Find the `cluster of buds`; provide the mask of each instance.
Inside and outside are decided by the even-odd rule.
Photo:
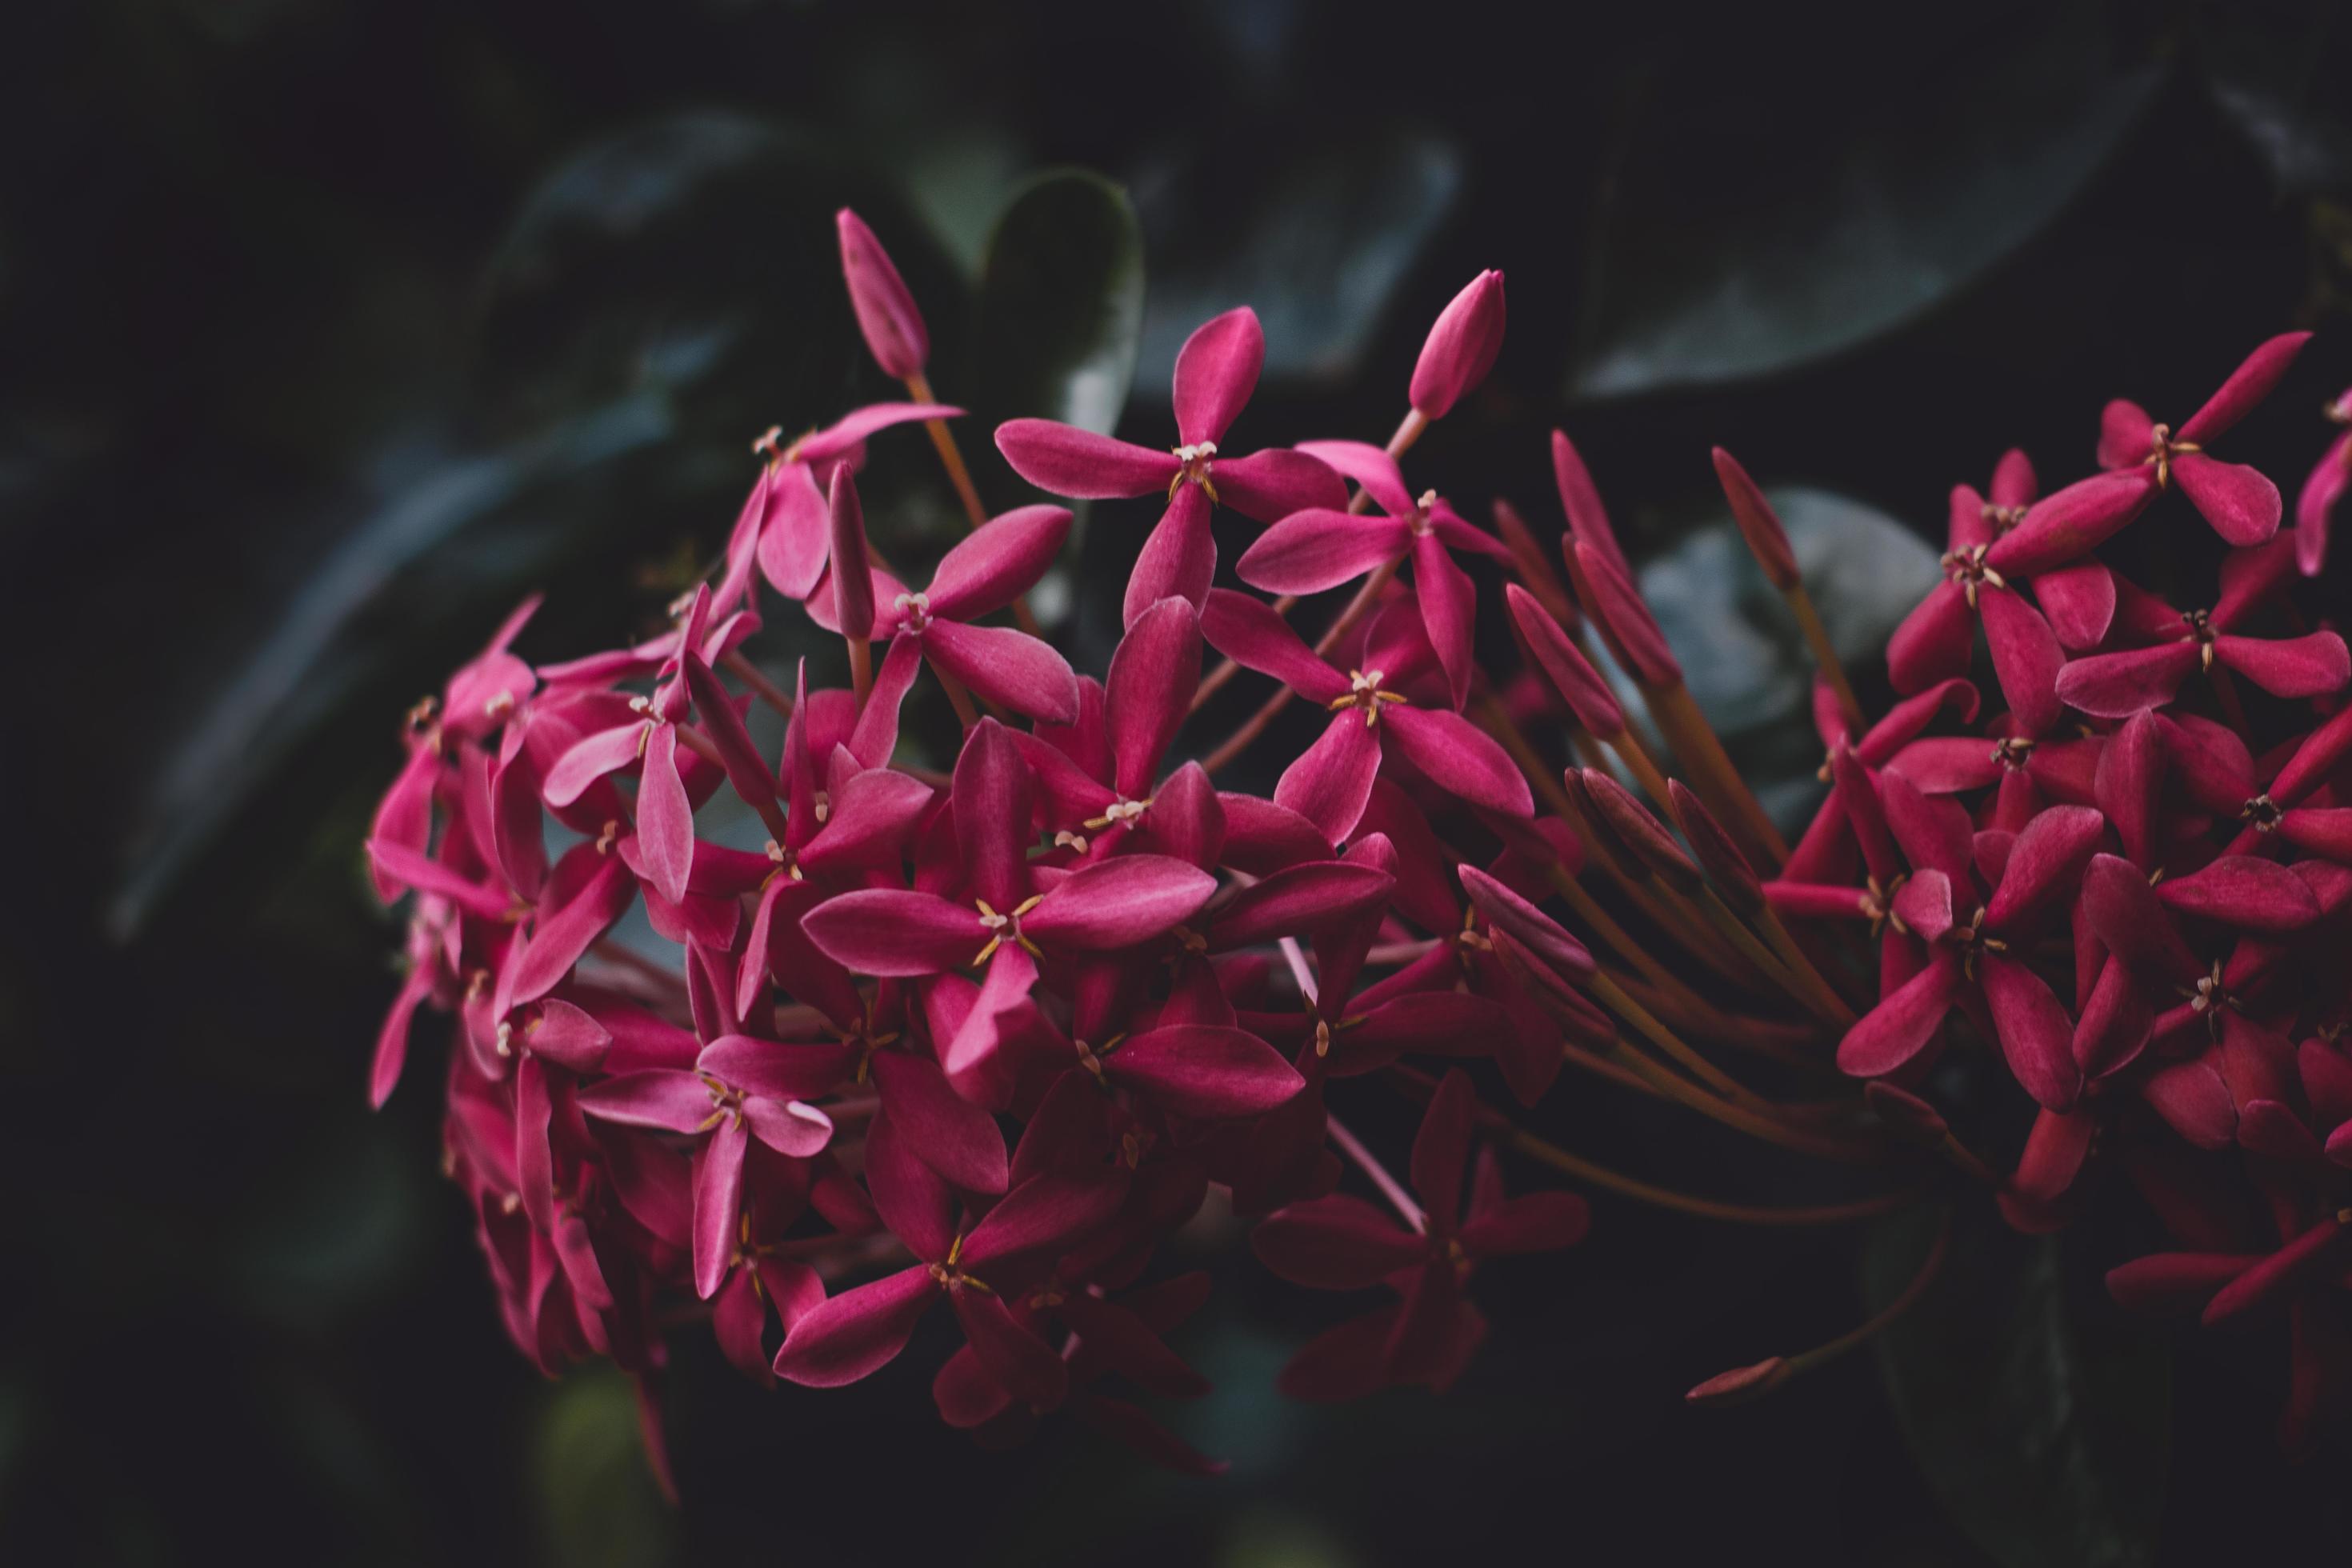
[[[1716,458],[1735,516],[1820,658],[1830,801],[1790,850],[1689,697],[1575,447],[1555,435],[1565,565],[1504,502],[1490,531],[1405,479],[1401,460],[1489,371],[1505,326],[1501,274],[1475,279],[1436,321],[1391,437],[1239,450],[1227,438],[1257,384],[1265,339],[1246,308],[1202,325],[1176,360],[1169,447],[1022,418],[994,432],[1010,468],[1051,496],[1159,502],[1124,595],[1124,635],[1100,679],[1073,672],[1026,609],[1073,521],[1055,505],[987,515],[927,374],[923,316],[869,229],[842,213],[844,272],[868,347],[908,394],[792,441],[771,431],[722,559],[647,641],[554,665],[523,661],[527,603],[406,726],[406,756],[366,846],[377,892],[411,905],[407,974],[378,1041],[372,1097],[393,1093],[423,1004],[451,1013],[444,1160],[469,1198],[509,1332],[543,1369],[609,1354],[653,1403],[669,1334],[698,1328],[762,1384],[845,1385],[893,1361],[943,1301],[961,1333],[933,1379],[939,1415],[993,1443],[1066,1413],[1177,1469],[1216,1469],[1145,1408],[1207,1388],[1171,1343],[1209,1286],[1168,1264],[1178,1231],[1252,1222],[1257,1259],[1299,1287],[1376,1295],[1292,1360],[1281,1386],[1309,1400],[1453,1383],[1486,1334],[1471,1285],[1482,1264],[1573,1244],[1589,1216],[1575,1192],[1507,1193],[1505,1165],[1727,1222],[1843,1224],[1978,1187],[2021,1226],[2056,1225],[2095,1146],[2113,1151],[2193,1248],[2118,1271],[2127,1299],[2211,1293],[2210,1316],[2290,1304],[2299,1376],[2344,1309],[2352,1056],[2337,1049],[2342,986],[2305,962],[2352,893],[2352,811],[2334,799],[2352,735],[2344,643],[2297,624],[2285,596],[2296,546],[2268,482],[2205,451],[2282,373],[2298,340],[2271,343],[2176,436],[2125,404],[2108,411],[2100,474],[2038,502],[2022,458],[2004,459],[1990,499],[1956,490],[1948,577],[1888,650],[1900,703],[1867,724],[1765,497],[1726,453]],[[1868,1170],[1874,1190],[1813,1209],[1726,1203],[1592,1163],[1521,1125],[1567,1067],[1790,1152]],[[971,523],[919,589],[891,573],[870,542],[856,489],[870,441],[921,423]],[[2113,574],[2090,552],[2175,487],[2235,545],[2210,609],[2181,613]],[[2013,1174],[1997,1174],[1925,1099],[1950,1016],[1970,1023],[2042,1110]],[[779,607],[843,640],[845,688],[762,668],[753,640]],[[1216,783],[1302,697],[1328,716],[1262,798]],[[962,728],[944,774],[901,756],[905,700],[929,672]],[[1410,1151],[1376,1152],[1341,1119],[1379,1095],[1420,1110]],[[1179,761],[1178,741],[1228,685],[1271,679],[1232,732]],[[1862,1331],[1704,1384],[1706,1398],[1759,1391],[1859,1341]],[[1475,645],[1481,583],[1498,579],[1522,659],[1491,670]],[[2235,1229],[2206,1194],[2218,1150],[2239,1151],[2260,1202]],[[1265,525],[1231,570],[1249,592],[1216,585],[1215,509]],[[1988,720],[1968,670],[1981,620],[2008,713]],[[1642,699],[1635,714],[1593,663],[1603,643]],[[1310,645],[1292,623],[1349,587]]]

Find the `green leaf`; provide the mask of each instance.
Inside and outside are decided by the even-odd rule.
[[[1905,1438],[1932,1489],[1955,1522],[1992,1558],[2011,1568],[2139,1568],[2153,1562],[2169,1450],[2170,1361],[2165,1348],[2096,1297],[2096,1282],[2067,1275],[2056,1238],[2020,1237],[1982,1205],[1958,1217],[1952,1252],[1930,1292],[1877,1339],[1881,1369]],[[1916,1274],[1934,1221],[1917,1213],[1890,1220],[1874,1233],[1862,1262],[1864,1289],[1874,1310],[1892,1300]],[[2102,1314],[2086,1331],[2085,1311]]]
[[[1821,792],[1814,773],[1822,758],[1808,715],[1813,661],[1784,602],[1762,574],[1728,515],[1718,515],[1639,566],[1639,584],[1682,664],[1691,693],[1767,807],[1785,828],[1799,826]],[[1901,522],[1857,500],[1819,488],[1777,487],[1768,491],[1841,658],[1857,681],[1869,682],[1883,675],[1883,650],[1889,634],[1941,577],[1936,552]]]
[[[1600,399],[1756,378],[1829,355],[1904,325],[1973,281],[2050,223],[2109,158],[2152,100],[2160,72],[2153,67],[2117,70],[2095,21],[2074,10],[2021,43],[2000,23],[1997,48],[1929,50],[1928,80],[1913,72],[1867,87],[1834,76],[1814,83],[1664,80],[1625,138],[1635,149],[1606,211],[1583,305],[1588,327],[1567,384],[1571,398]],[[1835,113],[1808,107],[1834,93]]]
[[[1132,206],[1123,188],[1090,172],[1074,169],[1045,172],[1026,184],[1006,205],[989,242],[980,301],[979,361],[982,405],[997,416],[1050,418],[1107,436],[1115,428],[1132,384],[1141,327],[1145,278],[1142,239]]]

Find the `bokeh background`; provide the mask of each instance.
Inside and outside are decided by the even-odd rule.
[[[405,710],[532,584],[552,593],[522,652],[558,658],[638,630],[720,542],[751,472],[746,442],[890,393],[860,349],[839,289],[830,214],[855,204],[896,251],[932,319],[937,386],[977,417],[1057,411],[1158,441],[1174,345],[1207,314],[1252,302],[1270,342],[1248,443],[1387,434],[1427,321],[1477,268],[1507,270],[1510,332],[1492,381],[1415,452],[1411,471],[1476,516],[1498,494],[1557,533],[1543,437],[1565,421],[1596,468],[1701,694],[1775,801],[1800,807],[1813,762],[1794,646],[1722,527],[1706,449],[1729,445],[1781,500],[1842,642],[1866,649],[1931,574],[1946,489],[2022,443],[2053,485],[2084,472],[2105,397],[2186,411],[2261,337],[2297,325],[2324,334],[2234,448],[2293,488],[2326,437],[2316,409],[2352,373],[2352,22],[2339,5],[1989,5],[1792,16],[1778,7],[1375,7],[1329,0],[1204,0],[1162,7],[586,0],[26,0],[0,16],[0,565],[18,690],[0,769],[7,1288],[0,1305],[0,1556],[11,1561],[656,1563],[715,1559],[1348,1565],[1486,1557],[1675,1562],[1740,1549],[1817,1563],[2249,1562],[2344,1542],[2342,1455],[2292,1471],[2267,1447],[2283,1356],[2258,1335],[2185,1354],[2102,1308],[2096,1274],[2143,1240],[2126,1205],[2057,1252],[1984,1236],[1906,1352],[1853,1357],[1761,1405],[1690,1413],[1679,1392],[1705,1374],[1839,1331],[1915,1236],[1853,1237],[1728,1233],[1603,1202],[1588,1246],[1481,1279],[1495,1340],[1453,1397],[1397,1393],[1339,1413],[1284,1406],[1267,1384],[1288,1350],[1346,1308],[1274,1288],[1229,1246],[1215,1301],[1182,1344],[1221,1387],[1171,1420],[1234,1468],[1214,1484],[1166,1478],[1061,1427],[1016,1454],[982,1453],[930,1419],[923,1349],[855,1394],[761,1395],[686,1333],[667,1402],[686,1506],[665,1509],[642,1470],[626,1386],[593,1369],[547,1384],[502,1341],[460,1199],[436,1177],[436,1047],[383,1114],[364,1111],[362,1078],[399,932],[365,890],[357,847]],[[1806,1180],[1571,1080],[1544,1115],[1573,1146],[1697,1189],[1769,1196]],[[1099,668],[1146,503],[1099,508],[1045,600],[1079,662]],[[867,510],[894,553],[920,556],[960,526],[918,440],[878,452]],[[1024,499],[991,452],[980,482],[994,506]]]

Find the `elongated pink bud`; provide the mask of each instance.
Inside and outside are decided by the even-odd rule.
[[[1801,584],[1801,574],[1782,524],[1759,489],[1738,460],[1723,448],[1713,448],[1713,463],[1738,528],[1769,580],[1782,593],[1791,592]]]
[[[1549,970],[1564,990],[1593,974],[1596,964],[1584,945],[1536,906],[1493,876],[1466,864],[1457,872],[1465,891],[1493,929],[1509,936],[1523,952]]]
[[[1614,778],[1595,769],[1582,769],[1586,795],[1611,832],[1653,873],[1685,897],[1698,892],[1706,881],[1699,868],[1650,811]]]
[[[836,216],[845,277],[855,313],[869,350],[887,374],[903,380],[921,374],[927,362],[929,343],[922,316],[896,267],[870,228],[851,209],[845,207]]]
[[[1763,1394],[1791,1376],[1788,1359],[1777,1355],[1757,1363],[1719,1373],[1691,1388],[1685,1396],[1689,1403],[1702,1405],[1731,1405]]]
[[[1743,916],[1755,916],[1765,910],[1765,898],[1759,879],[1742,851],[1700,799],[1678,780],[1669,780],[1669,798],[1692,852],[1726,904]]]
[[[1601,550],[1580,538],[1574,542],[1572,556],[1581,585],[1590,595],[1584,608],[1601,627],[1635,679],[1646,687],[1670,688],[1683,684],[1683,671],[1665,637],[1632,579],[1622,574]]]
[[[860,502],[846,464],[836,468],[832,481],[829,508],[830,519],[831,580],[834,586],[835,622],[848,637],[868,637],[876,617],[873,581]]]
[[[1517,584],[1506,584],[1507,604],[1529,655],[1585,728],[1604,742],[1622,734],[1625,725],[1622,710],[1604,679],[1535,596]]]
[[[1415,367],[1409,391],[1410,405],[1427,420],[1442,419],[1461,397],[1485,380],[1499,350],[1506,322],[1504,275],[1496,269],[1482,272],[1450,302],[1433,325]]]

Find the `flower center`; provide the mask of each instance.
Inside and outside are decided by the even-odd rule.
[[[982,1281],[961,1270],[958,1265],[964,1237],[960,1235],[953,1241],[945,1260],[927,1264],[929,1274],[941,1287],[951,1290],[968,1287],[993,1295],[993,1290]]]
[[[1998,505],[1989,502],[1980,507],[1980,519],[1991,525],[1997,537],[2017,527],[2023,520],[2028,509],[2021,505]]]
[[[1423,492],[1415,504],[1414,513],[1409,521],[1411,531],[1416,536],[1429,534],[1432,531],[1430,512],[1439,500],[1438,494],[1433,489]]]
[[[2008,943],[1986,933],[1982,929],[1987,909],[1979,905],[1967,925],[1954,926],[1950,938],[1962,951],[1964,973],[1971,980],[1978,978],[1978,960],[1984,954],[2006,952]]]
[[[901,619],[901,629],[911,632],[920,632],[929,624],[929,606],[927,595],[919,591],[896,595],[893,607],[899,613]]]
[[[1019,921],[1042,900],[1043,895],[1033,895],[1008,913],[999,913],[984,900],[974,900],[981,925],[991,933],[988,942],[971,963],[975,966],[983,963],[1009,939],[1034,957],[1044,956],[1037,946],[1021,931]]]
[[[2021,772],[2025,769],[2036,744],[2034,741],[2021,737],[2011,737],[1997,741],[1991,753],[1991,759],[2008,771]]]
[[[1987,545],[1975,545],[1960,551],[1947,552],[1939,562],[1948,574],[1962,585],[1968,605],[1972,609],[1977,607],[1980,588],[1987,586],[1998,588],[2006,586],[2005,578],[1986,564]]]
[[[2218,633],[2211,624],[2210,611],[2200,609],[2182,612],[2182,619],[2189,630],[2189,639],[2200,644],[2201,668],[2209,672],[2216,660],[2214,640]]]
[[[696,1130],[698,1133],[710,1130],[731,1117],[740,1122],[741,1115],[742,1094],[710,1074],[698,1075],[712,1100],[713,1110]]]
[[[2220,1037],[2220,1015],[2223,1009],[2239,1010],[2239,1002],[2224,986],[2222,960],[2215,959],[2208,974],[2200,978],[2193,988],[2183,988],[2180,994],[2188,999],[2191,1012],[2204,1016],[2214,1037]]]
[[[1107,807],[1101,816],[1087,820],[1082,825],[1087,829],[1098,832],[1115,825],[1129,823],[1142,816],[1152,805],[1152,797],[1147,797],[1140,801],[1131,801],[1122,796]],[[1080,840],[1081,850],[1084,841]]]
[[[1368,728],[1377,724],[1381,703],[1402,703],[1407,700],[1400,694],[1382,689],[1384,671],[1375,669],[1369,671],[1350,670],[1350,693],[1332,700],[1327,706],[1333,712],[1360,707]]]
[[[1082,1039],[1074,1039],[1073,1043],[1081,1066],[1092,1075],[1097,1086],[1108,1091],[1109,1087],[1103,1060],[1127,1037],[1123,1033],[1113,1037],[1098,1047],[1093,1047]]]
[[[804,879],[803,871],[797,862],[797,852],[772,838],[766,841],[764,847],[766,855],[779,868],[761,883],[763,887],[777,875],[788,875],[793,881],[801,881]]]
[[[2153,465],[2158,488],[2162,488],[2168,483],[2172,460],[2176,456],[2200,452],[2202,447],[2196,444],[2174,441],[2169,426],[2158,424],[2152,429],[2150,455],[2143,459],[2143,466]]]
[[[1171,479],[1167,498],[1172,501],[1181,485],[1187,482],[1197,484],[1213,505],[1219,499],[1210,475],[1218,449],[1214,442],[1204,441],[1180,446],[1171,449],[1180,463],[1180,470]]]
[[[2266,793],[2248,799],[2242,807],[2240,816],[2260,833],[2268,833],[2277,829],[2283,815],[2282,809]]]
[[[1860,897],[1860,907],[1870,924],[1871,934],[1874,939],[1888,924],[1900,934],[1909,934],[1909,929],[1894,909],[1894,900],[1908,879],[1906,874],[1898,876],[1883,887],[1874,876],[1866,879],[1866,886]]]

